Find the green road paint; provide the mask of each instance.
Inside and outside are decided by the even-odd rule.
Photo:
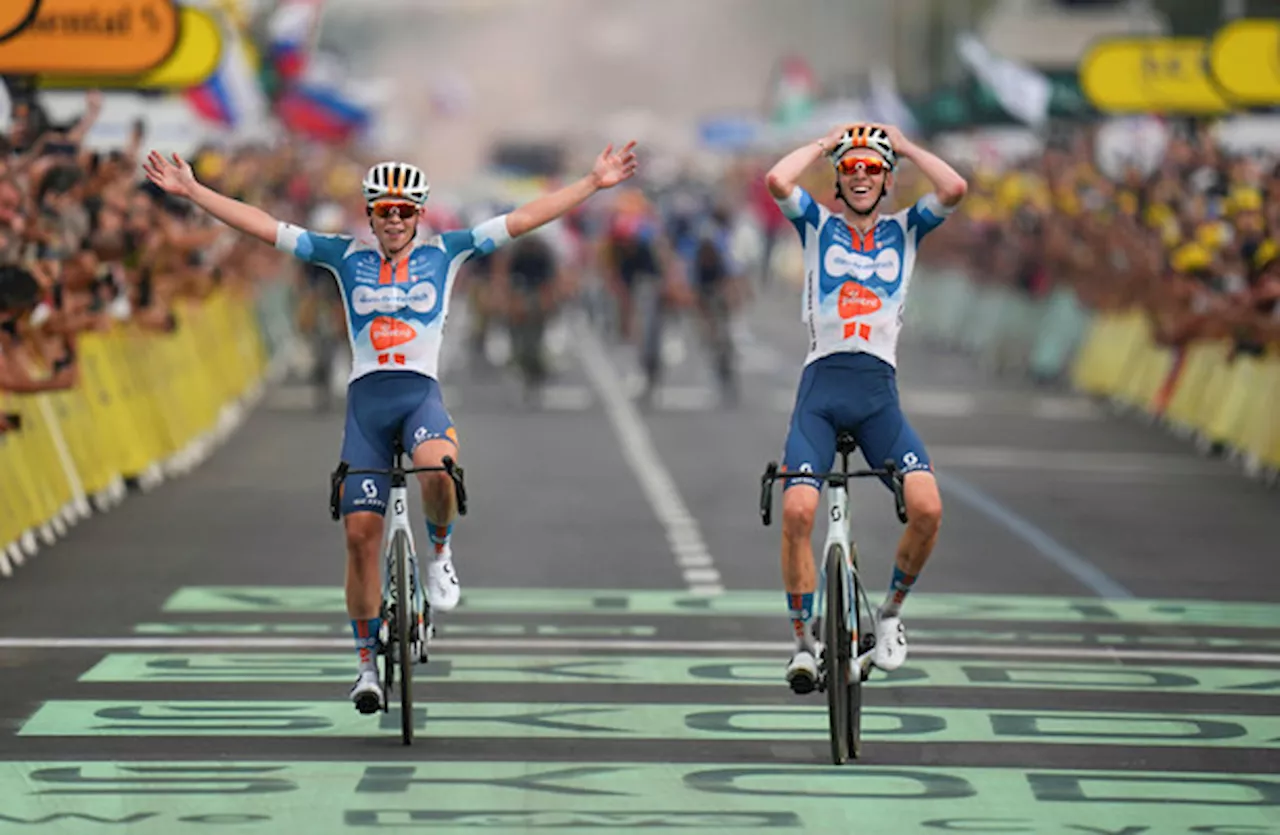
[[[1261,774],[1134,773],[1078,770],[855,766],[683,765],[609,763],[440,762],[388,765],[316,762],[48,763],[0,764],[0,827],[14,823],[13,831],[85,832],[124,831],[137,835],[227,831],[298,832],[365,831],[373,827],[510,834],[533,831],[734,832],[778,830],[793,833],[1019,833],[1055,835],[1280,835],[1280,776]]]
[[[1280,649],[1280,639],[1262,636],[1245,638],[1195,634],[1145,634],[1130,632],[1062,632],[1013,630],[997,631],[979,629],[916,627],[910,629],[910,638],[920,643],[979,645],[996,645],[1007,644],[1022,647],[1035,646],[1140,648],[1174,650],[1275,650]]]
[[[1009,661],[961,661],[949,659],[920,659],[892,672],[875,671],[868,686],[992,687],[996,688],[1280,695],[1280,671],[1261,668],[1172,665],[1133,666]],[[550,683],[568,684],[741,685],[783,687],[782,660],[751,657],[682,656],[568,656],[494,655],[474,654],[435,658],[428,664],[415,670],[415,678],[424,681],[509,684]],[[354,653],[209,653],[182,654],[111,653],[79,678],[83,682],[346,682],[355,670]]]
[[[415,727],[426,736],[457,738],[650,739],[668,740],[819,741],[827,739],[827,708],[816,699],[808,705],[433,703],[415,706]],[[1273,748],[1280,745],[1280,716],[1261,716],[1059,711],[866,707],[862,734],[876,742],[1137,745],[1253,748]],[[393,732],[401,727],[396,710],[379,715],[380,722],[358,714],[346,702],[255,701],[102,701],[56,700],[45,703],[21,728],[19,736],[136,737],[309,736],[363,737]]]
[[[1280,604],[1173,600],[1104,601],[1094,598],[1070,598],[1043,596],[936,594],[919,593],[912,596],[909,615],[914,619],[1145,623],[1196,626],[1258,627],[1280,629]],[[758,616],[785,617],[779,593],[772,591],[732,591],[713,596],[700,596],[681,591],[562,590],[533,588],[525,589],[482,589],[464,594],[458,611],[516,613]],[[342,588],[327,587],[191,587],[180,589],[164,604],[166,612],[344,612]]]
[[[1090,646],[1196,650],[1220,649],[1235,650],[1280,650],[1280,638],[1262,637],[1241,638],[1194,634],[1171,635],[1118,632],[1059,632],[1018,630],[998,631],[958,628],[912,627],[911,637],[921,643],[960,643],[968,645],[1064,646],[1069,647]],[[600,638],[651,637],[658,635],[658,627],[648,624],[636,625],[583,624],[579,625],[541,624],[471,624],[452,622],[437,624],[437,633],[443,637],[567,637]],[[281,622],[269,623],[158,622],[137,624],[134,629],[135,634],[157,636],[212,635],[250,636],[293,635],[346,636],[350,634],[350,624],[336,619],[328,623]]]
[[[522,637],[526,636],[599,638],[652,637],[658,632],[654,625],[620,625],[600,624],[566,625],[538,623],[522,624],[472,624],[456,623],[437,624],[437,634],[442,637]],[[143,623],[135,626],[134,633],[146,635],[225,635],[248,636],[281,635],[351,635],[350,624],[336,621],[331,623]]]

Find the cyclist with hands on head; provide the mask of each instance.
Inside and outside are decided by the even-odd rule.
[[[170,194],[184,197],[226,224],[331,272],[339,283],[345,306],[353,360],[341,457],[355,469],[384,469],[392,466],[393,442],[398,436],[416,467],[440,467],[445,456],[458,457],[458,437],[437,383],[438,362],[449,299],[458,270],[467,257],[488,254],[512,240],[569,212],[595,193],[625,181],[636,172],[635,141],[615,151],[611,144],[597,157],[590,173],[573,183],[469,229],[417,239],[417,227],[430,190],[424,171],[408,163],[382,162],[371,167],[362,182],[369,224],[378,245],[372,246],[345,235],[322,235],[276,219],[266,212],[219,193],[197,181],[189,164],[175,154],[169,160],[153,150],[143,168],[151,181]],[[359,659],[359,674],[350,696],[362,714],[380,711],[385,702],[376,667],[381,601],[380,554],[389,478],[349,476],[341,487],[346,543],[346,599]],[[435,553],[427,568],[426,590],[430,606],[446,612],[457,605],[461,592],[452,563],[450,539],[457,503],[451,478],[442,471],[419,474],[427,528]]]
[[[784,469],[789,472],[827,472],[835,457],[837,433],[851,431],[870,466],[878,468],[891,458],[903,474],[908,523],[898,547],[890,589],[879,611],[873,662],[886,671],[899,668],[908,652],[899,609],[934,547],[942,514],[941,499],[926,448],[901,412],[896,383],[896,346],[919,241],[942,223],[966,193],[967,182],[946,162],[905,138],[896,127],[868,124],[843,126],[783,157],[766,175],[768,189],[802,238],[805,275],[802,316],[809,333],[809,347],[785,444]],[[794,692],[806,693],[816,688],[818,647],[812,629],[815,570],[811,537],[822,484],[815,479],[789,478],[783,501],[782,571],[797,648],[785,673]],[[889,215],[880,214],[900,158],[914,161],[935,189],[909,208]],[[837,214],[822,205],[796,183],[808,167],[824,156],[835,168]]]

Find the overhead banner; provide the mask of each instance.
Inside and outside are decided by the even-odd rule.
[[[179,38],[173,52],[160,65],[145,73],[132,75],[84,76],[45,75],[40,78],[41,88],[114,89],[158,89],[177,90],[199,85],[211,77],[221,60],[223,40],[217,21],[204,11],[184,6],[180,12]]]
[[[179,16],[173,0],[41,0],[34,19],[12,37],[0,42],[0,73],[31,75],[43,74],[124,75],[142,74],[157,67],[174,51],[178,38]],[[5,11],[5,19],[13,16]]]
[[[5,0],[0,5],[0,41],[6,40],[17,34],[34,20],[40,5],[40,0]]]
[[[1214,115],[1230,112],[1231,104],[1209,75],[1207,61],[1208,41],[1200,37],[1108,39],[1097,43],[1088,50],[1080,63],[1080,85],[1087,98],[1098,110],[1116,113],[1178,113],[1198,115]]]
[[[1280,105],[1280,21],[1268,19],[1246,19],[1233,22],[1223,27],[1215,36],[1209,46],[1208,63],[1213,79],[1231,100],[1243,106],[1251,107]]]

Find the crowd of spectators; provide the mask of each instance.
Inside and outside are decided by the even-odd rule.
[[[137,121],[126,146],[106,151],[87,149],[85,140],[102,111],[102,95],[89,92],[82,115],[64,125],[52,121],[36,97],[10,84],[13,109],[10,130],[0,133],[0,396],[63,389],[77,383],[76,340],[79,335],[127,321],[147,330],[169,333],[182,326],[182,300],[203,298],[220,286],[241,285],[280,273],[281,255],[225,228],[184,201],[172,199],[146,181],[138,164],[146,151],[146,124]],[[358,191],[358,174],[351,164],[340,164],[329,150],[282,148],[244,147],[229,153],[212,147],[200,149],[192,161],[200,181],[292,220],[305,221],[309,207],[326,191]],[[0,432],[15,429],[13,417],[0,410]]]
[[[925,255],[932,260],[963,269],[976,283],[1016,285],[1034,298],[1068,285],[1088,308],[1104,312],[1140,307],[1147,312],[1157,344],[1179,349],[1198,339],[1233,339],[1236,353],[1264,354],[1268,345],[1280,345],[1280,161],[1262,154],[1234,155],[1224,151],[1208,125],[1196,125],[1173,133],[1161,161],[1148,173],[1131,166],[1113,178],[1101,172],[1092,129],[1083,129],[1066,141],[1055,143],[1043,155],[1001,172],[979,170],[972,173],[970,193],[956,219],[940,228]]]

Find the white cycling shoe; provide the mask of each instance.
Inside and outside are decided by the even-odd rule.
[[[816,688],[818,680],[818,665],[814,653],[808,649],[799,649],[794,654],[786,669],[786,678],[793,692],[797,694],[807,694],[813,692]]]
[[[427,564],[426,591],[428,602],[433,609],[440,611],[452,611],[460,602],[460,585],[452,563],[451,554],[448,550],[438,555]]]
[[[374,714],[384,709],[384,693],[376,671],[372,670],[362,670],[359,675],[350,693],[350,697],[357,710],[362,714]]]
[[[895,616],[879,619],[876,629],[876,641],[872,656],[872,660],[876,667],[886,671],[891,671],[900,668],[906,660],[908,652],[908,645],[905,630],[900,618]]]

